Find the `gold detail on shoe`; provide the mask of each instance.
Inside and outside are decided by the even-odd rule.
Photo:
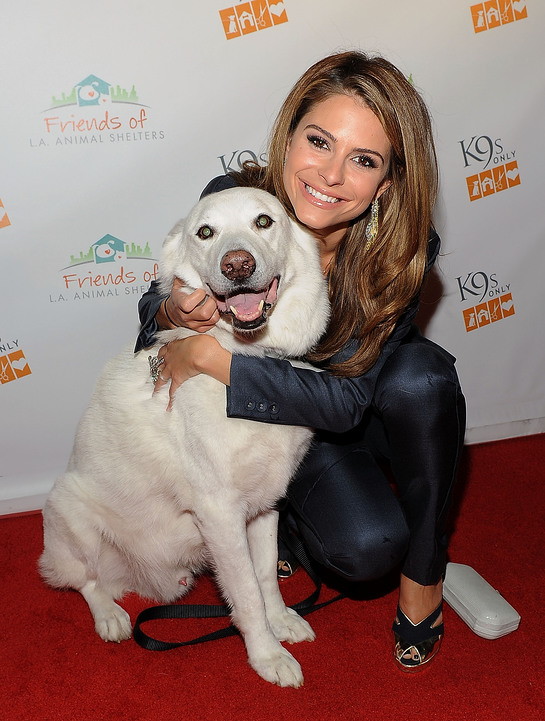
[[[443,636],[441,635],[432,638],[417,644],[410,645],[394,632],[394,639],[395,643],[394,650],[394,659],[399,667],[405,672],[413,673],[423,669],[424,666],[431,661],[438,652],[440,648]]]

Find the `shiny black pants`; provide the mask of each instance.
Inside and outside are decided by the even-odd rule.
[[[407,577],[423,585],[435,584],[444,573],[447,547],[446,522],[465,429],[465,403],[451,355],[415,331],[403,342],[388,359],[379,376],[372,404],[360,425],[348,434],[318,433],[306,458],[289,488],[287,511],[311,557],[330,570],[346,579],[357,581],[376,579],[398,566]],[[384,473],[389,464],[391,475]]]

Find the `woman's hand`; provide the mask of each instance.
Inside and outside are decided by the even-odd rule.
[[[172,410],[172,406],[176,390],[188,379],[203,373],[212,377],[226,385],[230,385],[230,374],[231,354],[222,347],[214,337],[206,335],[195,335],[188,338],[172,341],[159,349],[158,356],[162,361],[158,378],[155,387],[154,393],[158,392],[162,387],[170,382],[168,411]]]
[[[176,278],[173,283],[171,294],[161,305],[158,320],[160,328],[184,327],[199,333],[204,333],[212,328],[216,324],[220,317],[215,300],[202,289],[198,289],[189,294],[181,279]]]

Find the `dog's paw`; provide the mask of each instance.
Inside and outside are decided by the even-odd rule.
[[[282,687],[292,687],[297,688],[303,685],[304,680],[300,665],[292,655],[285,649],[280,644],[274,652],[264,656],[249,658],[250,664],[257,674],[267,681]]]
[[[106,612],[100,613],[100,615],[95,615],[95,629],[98,635],[105,641],[119,642],[131,638],[132,632],[132,627],[129,615],[126,611],[116,604]]]
[[[284,641],[290,643],[296,643],[304,641],[313,641],[315,638],[315,634],[312,628],[307,621],[300,616],[297,612],[290,608],[286,607],[283,613],[268,619],[273,632],[278,641]]]

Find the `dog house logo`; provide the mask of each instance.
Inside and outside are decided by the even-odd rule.
[[[232,7],[225,8],[219,12],[225,35],[228,40],[285,23],[288,19],[283,0],[251,0],[251,2],[244,2]]]
[[[53,95],[52,102],[52,108],[76,105],[79,107],[100,106],[109,105],[113,103],[125,103],[138,104],[138,97],[134,84],[129,92],[117,85],[115,90],[111,84],[94,75],[90,75],[74,86],[69,94],[63,92],[59,98]]]
[[[20,379],[31,374],[31,370],[22,350],[18,348],[19,344],[18,340],[7,342],[0,339],[0,383],[3,384]]]
[[[150,140],[162,140],[165,136],[164,131],[152,130],[150,126],[149,107],[141,103],[134,85],[128,89],[110,82],[91,74],[74,85],[69,92],[63,92],[52,97],[50,107],[43,112],[41,137],[30,137],[30,146],[36,148],[51,146],[84,145]]]
[[[117,260],[121,260],[126,257],[125,253],[126,243],[115,237],[110,235],[106,235],[91,246],[93,250],[95,263],[115,262]]]
[[[466,178],[466,185],[470,201],[472,202],[520,185],[521,181],[515,150],[506,151],[501,138],[492,139],[489,135],[482,135],[459,141],[465,168],[469,168],[474,171]],[[475,172],[475,165],[480,165],[479,172]]]
[[[79,266],[90,263],[100,264],[107,263],[115,263],[130,258],[152,260],[152,255],[148,242],[144,248],[133,243],[131,245],[112,235],[107,234],[91,245],[88,251],[80,251],[79,255],[70,255],[70,267]]]
[[[3,228],[10,226],[11,224],[6,210],[1,199],[0,200],[0,229]]]
[[[485,31],[526,18],[528,17],[526,4],[526,0],[491,0],[471,6],[471,11],[474,29],[475,34]]]
[[[75,87],[77,102],[77,106],[81,107],[104,105],[111,103],[111,85],[92,74]],[[134,101],[137,101],[136,93],[133,85],[131,93],[134,97]]]

